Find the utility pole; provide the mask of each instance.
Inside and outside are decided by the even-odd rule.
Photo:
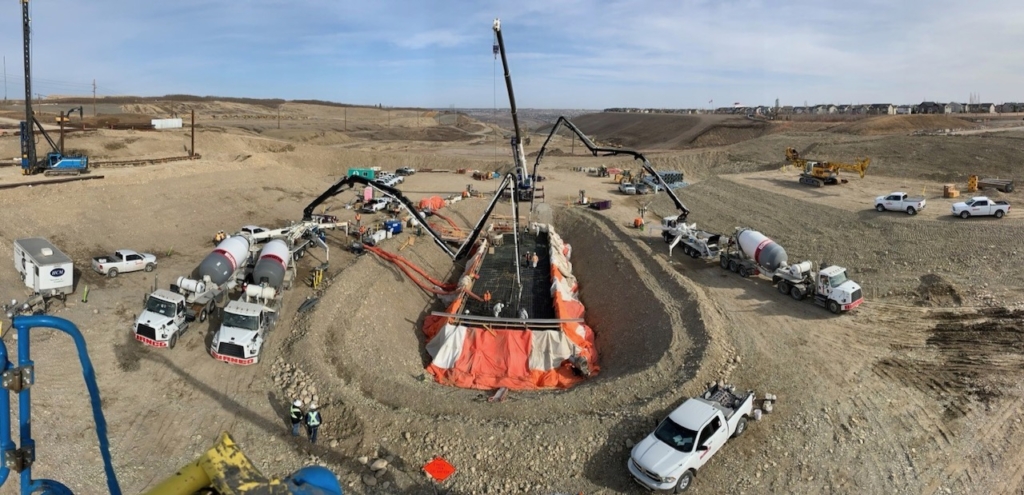
[[[4,87],[4,100],[6,104],[8,98],[7,89],[7,85],[6,62],[6,58],[4,55],[3,60],[3,65]]]
[[[96,80],[94,79],[92,84],[93,94],[93,105],[94,117],[97,117],[96,108]]]
[[[190,158],[194,158],[195,154],[195,117],[194,108],[191,111],[191,148],[189,154]]]
[[[280,104],[277,108],[277,128],[280,129]]]

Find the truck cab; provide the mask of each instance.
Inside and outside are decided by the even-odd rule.
[[[159,289],[150,294],[146,300],[144,309],[135,322],[133,331],[136,340],[152,347],[159,347],[174,348],[180,334],[187,330],[192,319],[188,314],[184,296],[167,290]]]
[[[780,293],[789,294],[796,300],[802,300],[808,296],[812,296],[815,303],[835,314],[839,314],[856,308],[863,302],[861,287],[855,282],[847,278],[846,268],[833,265],[824,265],[816,274],[811,270],[812,264],[808,261],[781,267],[773,274],[772,278]]]
[[[863,302],[861,287],[847,277],[845,268],[837,266],[825,266],[819,271],[816,286],[815,302],[819,305],[824,307],[837,314],[843,311],[848,311],[857,307]]]
[[[700,397],[688,399],[659,424],[654,431],[633,447],[627,466],[632,478],[649,490],[673,490],[677,493],[688,490],[697,471],[719,452],[729,439],[742,435],[747,425],[747,418],[753,414],[754,393],[750,390],[744,395],[735,395],[731,389],[715,385]]]
[[[276,313],[262,304],[240,301],[230,301],[223,310],[223,317],[220,327],[214,335],[210,350],[212,356],[218,360],[233,364],[244,365],[249,365],[257,363],[266,332],[273,323]]]

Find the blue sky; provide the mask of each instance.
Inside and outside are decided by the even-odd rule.
[[[852,103],[966,100],[975,92],[986,102],[1024,101],[1024,2],[1017,0],[763,0],[671,0],[667,1],[495,0],[333,0],[32,0],[34,94],[91,94],[93,78],[99,94],[161,95],[171,93],[299,99],[320,99],[359,104],[436,107],[494,107],[507,107],[500,62],[492,57],[492,20],[500,16],[519,106],[533,108],[690,107],[754,104]],[[22,98],[20,4],[9,0],[0,7],[0,54],[6,56],[8,97]]]

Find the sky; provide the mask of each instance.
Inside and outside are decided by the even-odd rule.
[[[500,17],[518,107],[595,109],[613,107],[697,108],[742,105],[796,105],[823,103],[848,104],[966,101],[975,93],[985,102],[1024,101],[1024,2],[1017,0],[590,0],[188,0],[166,1],[112,0],[31,0],[33,93],[44,95],[91,95],[94,78],[98,95],[141,95],[187,94],[264,98],[317,99],[356,104],[442,108],[508,108],[500,59],[493,57],[493,18]],[[5,56],[7,97],[24,98],[20,2],[9,0],[0,5],[0,55]]]

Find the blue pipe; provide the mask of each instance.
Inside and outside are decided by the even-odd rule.
[[[107,434],[107,427],[101,406],[101,401],[94,370],[87,352],[84,337],[74,324],[63,318],[44,315],[35,316],[17,316],[13,318],[13,326],[18,330],[18,367],[31,365],[29,350],[29,329],[38,327],[55,329],[70,335],[74,341],[83,370],[83,376],[88,390],[104,467],[109,493],[113,495],[121,495],[121,491],[115,474],[113,470]],[[19,393],[19,415],[21,448],[34,450],[34,441],[31,437],[30,396],[30,389],[26,388]],[[21,492],[27,495],[41,489],[54,494],[71,494],[70,489],[54,480],[31,480],[31,466],[21,472]],[[6,450],[11,442],[9,428],[9,393],[0,393],[0,408],[6,405],[7,417],[0,412],[0,441]],[[13,366],[7,361],[6,347],[0,343],[0,356],[5,370]],[[0,472],[0,486],[6,479],[8,471],[5,466]]]
[[[17,448],[11,437],[10,412],[10,397],[9,393],[0,393],[0,450],[7,451]],[[9,360],[6,346],[0,340],[0,373],[4,372],[13,367]],[[0,487],[5,483],[10,474],[10,469],[4,464],[0,469]]]

